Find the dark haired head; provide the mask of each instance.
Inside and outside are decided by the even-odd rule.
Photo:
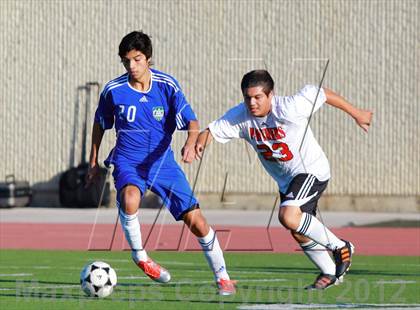
[[[268,96],[271,91],[273,90],[274,86],[274,82],[270,74],[265,70],[254,70],[245,74],[242,79],[241,84],[241,89],[243,94],[244,94],[246,89],[253,87],[260,86],[264,87],[263,88],[264,93]]]
[[[121,59],[129,52],[133,49],[139,51],[146,56],[146,59],[149,60],[152,56],[152,43],[150,37],[146,34],[141,31],[133,31],[125,36],[122,40],[119,46],[119,55]]]

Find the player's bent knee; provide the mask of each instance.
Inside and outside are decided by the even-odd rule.
[[[290,224],[292,224],[287,218],[283,217],[279,217],[279,220],[282,225],[287,229],[294,229],[290,226],[293,226]]]
[[[125,188],[122,194],[121,201],[122,199],[123,208],[127,214],[132,214],[136,212],[137,211],[140,204],[140,199],[141,201],[139,189],[135,188],[130,188]]]
[[[298,207],[290,206],[284,206],[280,208],[279,213],[279,220],[282,225],[286,228],[291,230],[295,230],[298,228],[300,221],[301,213],[299,208]]]

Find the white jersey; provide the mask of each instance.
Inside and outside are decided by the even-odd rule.
[[[219,119],[209,124],[209,129],[216,141],[225,143],[234,138],[242,138],[252,145],[265,169],[276,181],[281,192],[285,193],[291,180],[300,173],[309,173],[315,175],[321,182],[330,179],[330,170],[328,160],[309,127],[304,138],[305,129],[312,111],[317,111],[326,100],[325,94],[322,87],[319,92],[317,86],[307,85],[294,96],[273,96],[271,112],[266,117],[256,117],[251,114],[245,104],[241,103],[228,111]],[[318,97],[314,106],[314,103],[318,92]]]

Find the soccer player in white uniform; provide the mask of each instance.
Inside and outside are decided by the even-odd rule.
[[[372,112],[354,107],[342,97],[327,88],[320,88],[310,85],[306,86],[293,96],[275,96],[273,92],[274,82],[267,70],[254,70],[244,75],[241,84],[244,101],[226,112],[221,118],[209,124],[208,128],[200,133],[196,145],[197,158],[202,158],[204,149],[213,139],[224,144],[234,138],[242,138],[252,145],[265,169],[278,184],[281,198],[279,218],[284,227],[290,230],[292,235],[309,258],[319,269],[321,273],[307,289],[324,289],[340,282],[350,266],[354,247],[350,242],[340,239],[319,221],[316,217],[317,202],[327,185],[330,175],[329,163],[324,153],[314,137],[308,123],[310,116],[325,103],[340,109],[349,114],[363,130],[367,131],[372,119]],[[329,254],[328,250],[333,253],[334,262]]]
[[[138,216],[138,211],[142,195],[149,189],[161,197],[166,207],[177,221],[183,221],[196,237],[214,274],[219,294],[224,295],[231,295],[235,293],[235,281],[231,280],[227,272],[222,250],[215,233],[206,220],[182,170],[176,162],[171,147],[172,136],[175,129],[188,131],[188,137],[182,149],[182,160],[188,164],[195,159],[195,145],[198,134],[198,122],[192,109],[181,89],[179,84],[172,76],[151,68],[152,44],[148,34],[135,30],[124,37],[119,46],[119,55],[127,73],[107,83],[103,91],[96,111],[92,133],[92,142],[87,183],[93,182],[98,172],[98,153],[105,130],[115,127],[117,137],[115,146],[105,161],[106,166],[114,165],[113,175],[117,192],[117,203],[121,225],[132,251],[132,258],[136,265],[143,270],[145,274],[155,281],[165,283],[170,280],[170,273],[150,258],[143,247]]]

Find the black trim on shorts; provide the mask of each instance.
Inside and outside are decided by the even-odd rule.
[[[180,215],[176,221],[181,221],[185,215],[186,214],[196,209],[200,209],[198,202],[197,204],[192,205],[191,207],[183,211]]]
[[[310,174],[299,174],[294,177],[290,183],[286,193],[280,193],[281,203],[289,200],[294,201],[292,200],[304,199],[304,198],[312,195],[317,192],[317,194],[313,197],[306,203],[300,207],[301,211],[316,216],[317,208],[318,201],[324,191],[327,187],[329,180],[323,181],[319,181],[314,175]],[[289,194],[293,194],[293,198],[285,196],[291,195]]]

